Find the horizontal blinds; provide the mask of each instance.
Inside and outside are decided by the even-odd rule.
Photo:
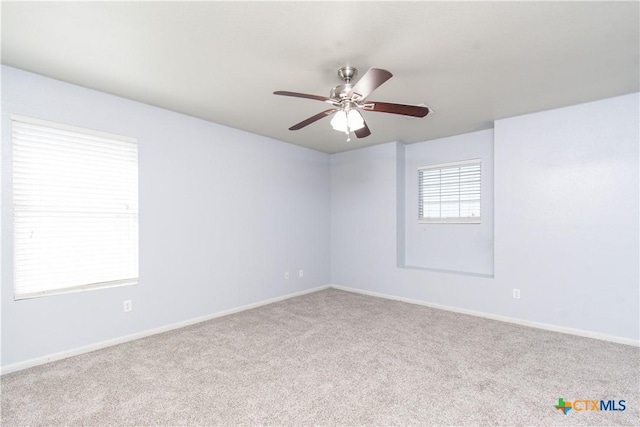
[[[14,287],[16,299],[86,287],[107,286],[136,282],[138,275],[138,188],[137,143],[135,139],[100,133],[12,115],[14,247]]]
[[[444,165],[437,165],[419,168],[419,220],[450,220],[464,222],[463,219],[470,219],[476,222],[480,219],[481,193],[481,160],[473,160],[456,163],[451,163]]]

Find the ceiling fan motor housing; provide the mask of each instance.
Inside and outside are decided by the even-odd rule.
[[[356,68],[348,66],[340,68],[337,73],[340,78],[346,83],[333,88],[330,93],[330,98],[337,100],[344,100],[350,98],[350,95],[355,95],[351,93],[353,86],[351,82],[357,75],[358,72]]]
[[[350,83],[346,83],[348,84],[339,85],[333,88],[330,93],[330,98],[338,100],[343,100],[349,98],[353,85],[350,84]]]

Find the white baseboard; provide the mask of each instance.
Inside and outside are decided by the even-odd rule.
[[[2,375],[18,371],[81,354],[173,330],[198,323],[251,309],[330,288],[376,297],[399,301],[464,314],[470,315],[541,329],[596,339],[639,347],[640,342],[636,340],[583,330],[530,321],[460,308],[425,302],[423,301],[337,285],[326,285],[293,293],[278,297],[211,314],[132,334],[36,358],[0,367],[0,374]]]
[[[326,285],[285,295],[227,310],[221,311],[216,313],[187,320],[152,329],[84,346],[73,349],[52,354],[0,367],[0,375],[7,374],[51,362],[86,353],[115,345],[158,334],[191,325],[224,316],[244,311],[303,295],[330,288]]]
[[[337,285],[329,285],[329,287],[349,292],[393,300],[439,309],[506,322],[550,331],[574,335],[606,341],[638,347],[640,346],[640,341],[622,337],[615,336],[584,330],[531,321],[509,317],[460,308],[437,304],[396,296]]]

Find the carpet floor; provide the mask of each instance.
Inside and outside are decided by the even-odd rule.
[[[536,329],[333,289],[329,289],[6,375],[1,377],[2,426],[27,425],[476,425],[638,425],[640,420],[640,348]],[[625,400],[625,411],[569,411],[566,415],[554,407],[559,400]]]

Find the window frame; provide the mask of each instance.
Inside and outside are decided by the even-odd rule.
[[[14,301],[52,295],[56,295],[91,290],[139,284],[139,186],[139,150],[137,138],[59,123],[15,114],[10,114],[11,148],[11,180],[12,235],[13,279],[13,293]],[[135,271],[135,277],[129,277],[70,286],[63,286],[42,290],[20,290],[16,276],[16,270],[18,263],[16,253],[18,241],[16,225],[16,179],[15,154],[14,121],[23,124],[47,127],[53,130],[72,132],[85,135],[89,139],[93,137],[110,139],[111,141],[135,145],[134,157],[135,161],[135,180],[130,184],[134,185],[128,189],[134,191],[135,199],[135,211],[131,212],[134,217],[136,231],[128,235],[133,238],[132,254],[134,258],[131,261]],[[122,161],[128,161],[124,155]]]
[[[473,159],[444,163],[421,166],[417,168],[418,176],[418,224],[481,224],[482,218],[482,211],[481,207],[482,201],[482,158]],[[425,171],[441,170],[445,169],[465,166],[478,165],[479,169],[478,173],[479,197],[478,202],[480,216],[450,217],[424,217],[423,198],[423,184],[422,173]],[[458,192],[458,206],[460,206],[460,192]],[[442,199],[438,202],[442,206]]]

